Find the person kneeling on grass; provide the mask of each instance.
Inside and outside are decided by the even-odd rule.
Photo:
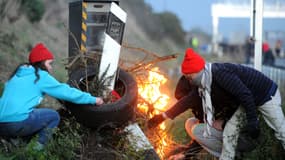
[[[48,95],[55,98],[79,104],[89,104],[100,105],[104,103],[102,98],[93,96],[89,93],[78,90],[80,89],[73,88],[66,84],[58,82],[51,74],[52,72],[52,65],[54,58],[53,54],[41,43],[39,43],[32,49],[29,55],[29,63],[19,65],[6,83],[4,89],[2,96],[0,99],[0,136],[9,137],[26,137],[38,134],[38,139],[36,149],[41,150],[51,137],[52,133],[52,129],[58,126],[60,120],[60,116],[55,110],[47,108],[36,108],[41,102],[45,95]]]
[[[259,124],[258,113],[260,113],[269,127],[273,129],[275,133],[275,137],[279,140],[285,150],[285,118],[282,109],[280,92],[276,83],[259,71],[249,67],[238,64],[228,63],[206,63],[202,57],[192,49],[188,48],[185,52],[185,56],[181,65],[181,70],[184,76],[194,85],[198,87],[200,98],[201,96],[202,101],[204,121],[206,125],[204,132],[204,137],[211,137],[212,133],[211,128],[214,126],[215,116],[219,110],[231,109],[234,113],[225,124],[225,127],[223,131],[223,145],[220,160],[230,160],[235,158],[237,145],[240,132],[247,132],[249,137],[254,139],[258,138],[260,133]],[[224,92],[224,95],[228,95],[229,99],[224,99],[219,92]],[[219,105],[219,101],[227,101],[230,103]]]
[[[169,159],[188,159],[198,154],[203,148],[211,154],[219,158],[222,150],[222,140],[223,128],[226,123],[227,119],[231,117],[237,108],[231,101],[231,97],[222,90],[218,90],[217,95],[219,95],[213,102],[217,109],[215,115],[216,120],[214,121],[213,125],[210,129],[213,134],[209,137],[204,137],[203,134],[206,124],[202,122],[204,122],[203,115],[202,100],[199,95],[197,87],[187,80],[185,76],[182,76],[179,80],[175,92],[175,97],[179,100],[173,106],[163,113],[156,115],[147,122],[147,126],[151,129],[157,126],[165,120],[169,118],[173,119],[190,108],[195,117],[191,117],[185,121],[185,128],[188,134],[192,139],[190,143],[186,148],[184,147],[182,152],[171,156],[170,155]],[[219,106],[224,105],[231,106],[231,108],[227,110]],[[242,149],[245,150],[250,150],[248,149]]]
[[[216,157],[220,157],[222,152],[223,134],[224,128],[228,120],[232,117],[239,107],[237,102],[232,99],[233,97],[225,92],[220,86],[213,82],[213,95],[211,98],[213,106],[216,109],[214,114],[215,120],[213,121],[213,125],[209,127],[211,134],[210,136],[204,136],[204,132],[207,128],[204,122],[202,100],[199,94],[197,86],[196,86],[183,75],[179,80],[175,92],[175,97],[179,100],[173,106],[163,113],[156,115],[147,122],[148,127],[152,129],[157,126],[165,120],[169,118],[173,119],[190,108],[195,117],[191,117],[185,121],[185,127],[186,131],[191,138],[191,142],[186,146],[188,147],[183,147],[183,152],[170,156],[169,159],[173,159],[177,160],[182,159],[188,159],[198,154],[203,147],[207,151],[212,155]],[[241,128],[242,131],[238,138],[236,150],[239,153],[243,153],[252,151],[257,145],[259,141],[258,137],[252,138],[250,136],[250,132],[247,131],[246,128]]]

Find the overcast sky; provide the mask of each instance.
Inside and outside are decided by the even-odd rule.
[[[186,31],[197,27],[207,32],[208,33],[212,34],[212,27],[211,8],[211,4],[222,0],[200,0],[202,1],[196,0],[145,0],[146,3],[150,4],[155,12],[161,12],[166,10],[175,13],[181,21],[183,27]],[[234,32],[246,32],[246,34],[249,34],[250,22],[249,18],[234,18],[236,19],[228,18],[221,18],[219,25],[219,32],[227,36]],[[278,19],[264,19],[263,27],[264,31],[285,31],[285,19],[276,18]],[[285,0],[276,0],[284,4]],[[235,1],[239,3],[242,1]],[[274,1],[270,0],[268,1]],[[236,0],[231,0],[234,1]]]

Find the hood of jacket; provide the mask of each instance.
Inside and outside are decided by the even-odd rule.
[[[16,72],[16,76],[21,77],[30,75],[35,73],[35,68],[33,66],[29,65],[22,65],[24,66],[20,66]]]

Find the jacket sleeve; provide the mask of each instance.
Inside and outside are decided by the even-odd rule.
[[[67,101],[78,104],[95,104],[96,102],[96,97],[92,96],[90,93],[84,92],[78,89],[70,87],[68,84],[59,82],[53,77],[48,73],[44,71],[43,70],[40,74],[40,80],[37,82],[41,92],[58,99]]]
[[[188,109],[192,109],[192,111],[196,118],[200,120],[201,121],[203,121],[203,115],[201,98],[199,96],[197,90],[192,90],[189,94],[183,97],[175,104],[169,109],[165,112],[168,117],[172,119],[173,119],[180,114],[184,112]]]
[[[185,96],[186,94],[187,96],[192,89],[193,91],[193,86],[192,88],[189,82],[186,78],[185,76],[181,76],[176,86],[175,93],[175,98],[178,100]]]

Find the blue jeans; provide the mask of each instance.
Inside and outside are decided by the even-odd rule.
[[[55,110],[51,109],[43,108],[39,108],[41,109],[35,109],[30,113],[28,118],[22,121],[18,122],[12,122],[0,123],[0,134],[1,136],[14,137],[22,137],[31,136],[38,133],[39,137],[38,142],[42,144],[46,144],[49,138],[51,138],[52,133],[52,129],[58,126],[60,120],[60,116],[59,115]]]

